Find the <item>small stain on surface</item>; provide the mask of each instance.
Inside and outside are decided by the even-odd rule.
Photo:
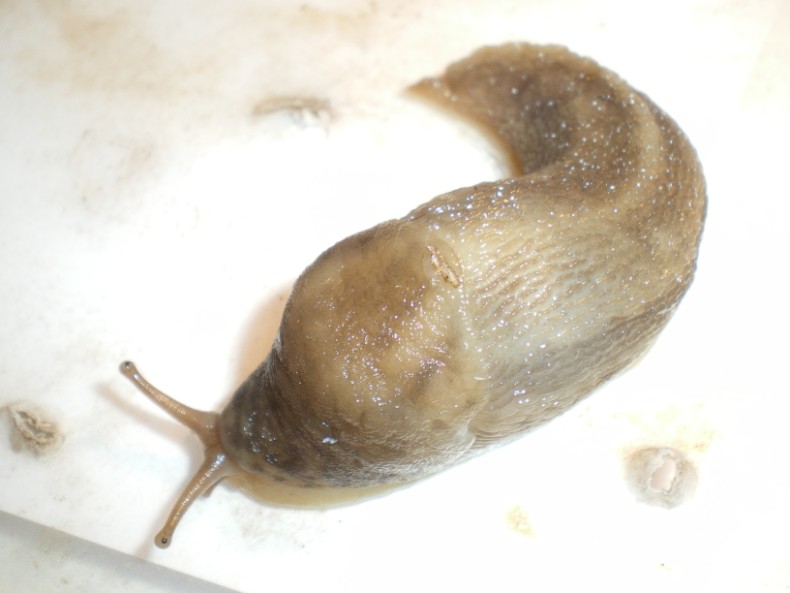
[[[535,535],[533,527],[527,515],[526,511],[517,505],[508,510],[506,514],[506,520],[508,527],[519,534],[531,537]]]
[[[643,502],[668,508],[673,508],[687,501],[693,494],[697,484],[697,473],[695,468],[683,453],[671,447],[646,447],[633,452],[626,460],[626,477],[633,492]]]
[[[295,123],[304,126],[327,125],[334,115],[331,105],[328,100],[315,97],[285,96],[269,97],[256,103],[252,109],[252,116],[261,117],[281,112],[289,113]]]
[[[29,402],[19,401],[6,406],[11,422],[10,443],[13,451],[26,451],[38,456],[57,450],[63,442],[63,435],[57,423],[53,420],[39,407]]]

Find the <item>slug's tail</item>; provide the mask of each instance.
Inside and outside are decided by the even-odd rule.
[[[612,97],[612,88],[620,82],[614,75],[601,69],[591,60],[579,57],[559,46],[536,46],[515,43],[498,47],[482,48],[467,58],[451,65],[441,77],[424,79],[412,87],[412,91],[449,108],[466,117],[490,136],[508,155],[513,175],[525,175],[562,160],[570,149],[584,148],[573,138],[578,128],[589,125],[577,103],[579,98],[592,100],[598,95]]]
[[[451,65],[442,75],[419,82],[413,90],[477,124],[510,156],[513,178],[448,192],[408,215],[442,234],[463,263],[466,311],[482,371],[477,375],[493,378],[487,387],[487,402],[470,425],[479,445],[518,435],[565,409],[638,359],[668,321],[693,278],[706,207],[705,181],[695,151],[678,126],[642,93],[632,88],[615,74],[561,47],[512,44],[482,49]]]
[[[149,383],[139,372],[133,362],[125,361],[120,366],[120,371],[143,393],[175,419],[189,428],[198,436],[205,448],[205,459],[176,502],[164,526],[155,537],[155,544],[163,549],[170,545],[174,531],[184,514],[198,496],[208,493],[221,480],[237,471],[235,465],[228,457],[221,443],[217,427],[219,414],[200,411],[184,405],[168,396]]]

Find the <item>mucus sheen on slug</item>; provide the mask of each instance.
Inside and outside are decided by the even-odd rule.
[[[506,149],[515,168],[512,177],[442,194],[404,216],[349,237],[324,252],[296,281],[271,353],[238,390],[229,405],[218,415],[190,410],[147,384],[130,362],[121,369],[146,394],[195,431],[206,446],[207,458],[178,502],[156,542],[167,546],[178,521],[195,497],[226,477],[239,474],[262,475],[305,486],[355,486],[403,483],[444,469],[483,447],[509,440],[559,414],[640,356],[670,318],[692,280],[706,208],[705,184],[696,153],[677,125],[649,99],[595,63],[559,47],[513,44],[482,49],[449,67],[442,76],[417,83],[414,90],[474,121]]]

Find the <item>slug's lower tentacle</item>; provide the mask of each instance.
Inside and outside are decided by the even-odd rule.
[[[221,445],[217,444],[206,448],[204,461],[179,497],[170,514],[164,526],[155,537],[155,544],[162,549],[170,545],[174,531],[185,513],[194,501],[203,494],[207,494],[215,485],[225,478],[239,472],[236,466],[228,457]]]

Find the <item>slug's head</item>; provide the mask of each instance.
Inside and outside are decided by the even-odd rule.
[[[221,480],[240,471],[228,457],[219,437],[218,426],[219,415],[190,408],[164,394],[145,380],[132,362],[127,361],[120,364],[120,371],[139,388],[138,389],[178,421],[188,427],[198,436],[205,448],[205,458],[203,463],[177,500],[164,526],[155,537],[155,544],[162,549],[170,545],[174,531],[187,509],[198,496],[208,493]]]

